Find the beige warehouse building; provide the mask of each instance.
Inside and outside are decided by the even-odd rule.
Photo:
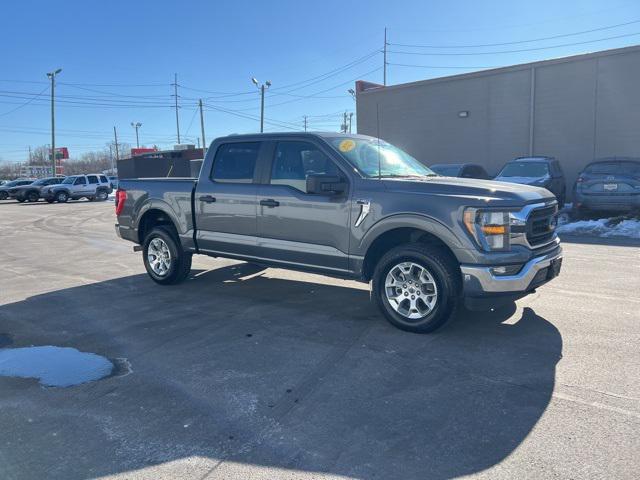
[[[612,156],[640,157],[640,46],[629,47],[422,81],[383,87],[363,82],[357,84],[357,125],[359,133],[380,137],[401,147],[426,164],[472,162],[482,164],[493,175],[511,158],[528,155],[544,155],[557,157],[564,168],[569,193],[580,170],[593,159]]]

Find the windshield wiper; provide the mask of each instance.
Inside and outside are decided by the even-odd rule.
[[[381,178],[424,178],[428,177],[439,176],[436,174],[428,174],[422,175],[414,174],[410,175],[406,174],[389,174],[385,175],[381,175]]]

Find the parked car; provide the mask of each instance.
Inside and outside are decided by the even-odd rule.
[[[116,176],[108,176],[109,181],[111,186],[113,190],[116,190],[118,187],[118,177]]]
[[[55,201],[62,203],[72,200],[86,198],[91,201],[96,200],[103,201],[107,200],[108,196],[112,191],[110,183],[106,176],[101,174],[91,174],[87,175],[76,175],[66,177],[60,184],[43,187],[41,191],[41,195],[47,202],[51,203]]]
[[[20,179],[5,183],[4,185],[0,186],[0,200],[6,200],[9,196],[9,190],[13,187],[31,184],[35,179]]]
[[[573,210],[578,217],[590,211],[627,212],[632,211],[640,211],[640,159],[614,157],[595,161],[586,166],[578,177],[574,186],[574,197]]]
[[[117,234],[138,245],[133,250],[142,250],[144,266],[152,280],[163,285],[179,283],[189,275],[193,253],[232,258],[283,268],[316,272],[373,283],[371,292],[383,314],[395,327],[414,332],[427,333],[443,325],[463,301],[468,308],[489,307],[527,295],[559,274],[563,253],[554,228],[558,204],[552,194],[543,188],[507,185],[499,182],[439,176],[402,150],[381,140],[363,135],[292,133],[239,135],[215,139],[207,153],[198,178],[121,179],[116,195]]]
[[[490,179],[490,177],[486,171],[481,165],[470,163],[463,163],[461,164],[436,164],[431,166],[430,169],[436,173],[443,176],[466,178],[486,179]]]
[[[8,191],[10,197],[14,198],[20,202],[28,201],[31,202],[36,202],[39,200],[42,188],[46,186],[60,184],[64,179],[64,177],[50,177],[37,180],[32,183],[24,185],[11,187]]]
[[[566,199],[566,182],[564,174],[559,161],[553,157],[539,156],[534,157],[520,157],[506,163],[500,172],[495,178],[495,180],[541,187],[545,188],[551,192],[556,196],[560,209],[564,206]]]

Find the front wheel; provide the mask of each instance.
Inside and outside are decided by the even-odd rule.
[[[416,333],[427,333],[436,330],[449,320],[454,313],[458,304],[460,287],[460,274],[452,258],[440,247],[421,244],[405,244],[392,249],[381,258],[376,267],[373,278],[373,292],[379,307],[389,322],[400,329]]]
[[[183,251],[176,234],[172,229],[162,226],[153,229],[147,236],[144,242],[143,249],[143,261],[148,274],[156,283],[163,285],[177,284],[185,280],[190,272],[192,260],[192,254]]]
[[[2,191],[0,191],[0,200],[6,200],[8,196],[8,194],[6,192]]]
[[[29,194],[27,196],[27,200],[30,202],[37,202],[39,199],[39,194],[36,192],[29,192]]]
[[[67,192],[63,191],[59,191],[55,196],[55,200],[59,203],[66,203],[69,199]]]

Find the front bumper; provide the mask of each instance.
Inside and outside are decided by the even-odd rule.
[[[535,257],[524,264],[518,274],[501,276],[493,274],[491,270],[492,266],[462,265],[461,268],[463,280],[464,296],[472,297],[492,296],[498,294],[525,294],[556,277],[559,273],[563,256],[561,247],[559,246],[553,251],[541,256]]]

